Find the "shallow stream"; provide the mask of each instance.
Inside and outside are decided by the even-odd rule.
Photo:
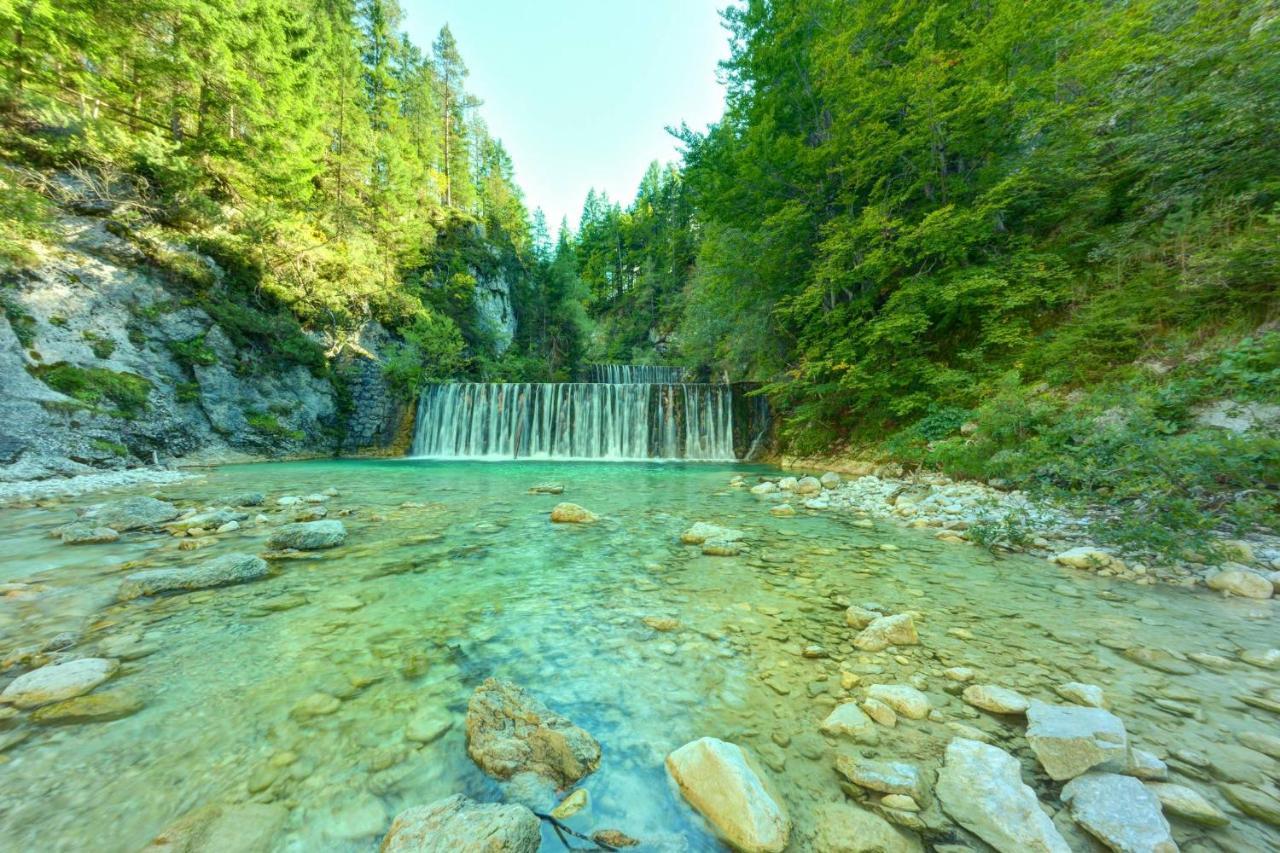
[[[1237,812],[1215,787],[1223,779],[1273,789],[1279,763],[1238,743],[1240,732],[1277,733],[1280,716],[1237,700],[1242,693],[1280,698],[1280,673],[1236,661],[1240,650],[1277,646],[1274,604],[1116,582],[1026,558],[1001,558],[882,522],[866,529],[830,512],[778,519],[745,490],[726,487],[732,474],[767,470],[727,465],[361,461],[231,466],[148,493],[194,506],[246,489],[265,492],[272,523],[289,517],[274,499],[336,489],[326,508],[350,534],[344,547],[274,564],[277,574],[256,583],[118,604],[114,598],[126,563],[155,567],[201,561],[226,552],[262,553],[271,524],[224,534],[188,553],[168,534],[128,534],[113,544],[67,546],[47,536],[89,498],[45,508],[0,510],[0,583],[25,582],[0,599],[0,656],[76,631],[76,657],[127,649],[120,672],[97,691],[125,690],[143,701],[143,710],[113,722],[40,727],[22,715],[0,722],[0,849],[135,852],[177,817],[210,803],[275,802],[290,809],[276,850],[372,851],[396,812],[459,792],[487,801],[503,794],[467,757],[462,722],[469,694],[488,675],[508,677],[594,735],[604,748],[602,766],[584,781],[591,804],[568,822],[582,831],[616,827],[655,850],[723,850],[675,791],[662,768],[666,753],[706,734],[743,744],[768,767],[797,825],[791,849],[806,850],[817,806],[845,799],[832,757],[842,749],[936,768],[956,720],[981,730],[1024,761],[1024,777],[1055,807],[1057,789],[1034,766],[1017,718],[995,717],[965,706],[941,670],[972,666],[979,680],[1056,702],[1053,686],[1070,681],[1100,684],[1136,745],[1169,759],[1175,781],[1196,788],[1232,817],[1229,827],[1209,829],[1174,819],[1174,835],[1186,850],[1280,850],[1280,829]],[[922,683],[941,719],[899,722],[871,748],[828,738],[817,727],[838,699],[876,683],[911,683]],[[916,613],[921,645],[878,654],[855,651],[843,607],[865,602]],[[750,545],[741,557],[711,557],[679,542],[679,534],[697,520],[743,529]],[[1177,676],[1140,665],[1121,655],[1129,646],[1218,655],[1236,662]],[[451,729],[425,746],[404,739],[407,720],[431,707],[454,715]],[[551,525],[547,513],[561,499],[578,503],[603,516],[595,525]],[[340,699],[338,710],[299,721],[290,711],[317,691]],[[563,496],[527,494],[529,487],[548,480],[565,484]],[[677,619],[677,630],[654,631],[644,617]],[[859,685],[842,688],[842,672],[858,676]],[[543,850],[562,849],[548,829]]]

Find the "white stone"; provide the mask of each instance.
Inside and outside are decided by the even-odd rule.
[[[1019,761],[998,747],[963,738],[955,738],[947,747],[944,767],[940,770],[936,791],[944,811],[961,825],[1002,853],[1071,853],[1070,848],[1041,806],[1033,790],[1022,781]]]
[[[1026,712],[1029,702],[1022,694],[1010,689],[994,685],[971,685],[963,691],[962,697],[966,703],[989,712],[1001,714],[1021,714]]]
[[[21,675],[8,685],[0,696],[0,702],[6,702],[23,709],[31,708],[75,697],[88,692],[107,680],[116,672],[118,665],[117,661],[101,658],[84,658],[46,666]]]
[[[1096,685],[1076,682],[1068,682],[1055,687],[1055,691],[1063,698],[1075,704],[1085,706],[1107,709],[1108,705],[1102,688]]]
[[[892,645],[915,645],[919,642],[912,616],[906,613],[889,616],[881,616],[875,619],[857,635],[854,641],[855,648],[865,651],[880,651]]]
[[[848,736],[859,742],[871,744],[878,740],[878,731],[874,722],[853,702],[846,702],[836,706],[820,725],[820,730],[827,734]]]
[[[927,696],[919,690],[908,685],[898,684],[876,684],[868,688],[868,696],[887,705],[899,714],[910,719],[922,719],[927,716],[931,708],[931,704]]]
[[[1028,726],[1026,738],[1037,758],[1051,778],[1058,781],[1071,779],[1098,765],[1113,761],[1120,762],[1120,766],[1128,766],[1128,744],[1126,731],[1121,720],[1106,710],[1088,707],[1051,705],[1032,699],[1027,712]]]
[[[1160,799],[1137,779],[1127,776],[1105,773],[1088,773],[1069,782],[1061,791],[1061,799],[1069,804],[1073,819],[1112,850],[1124,853],[1177,853],[1178,848],[1172,837],[1169,824],[1163,815]]]
[[[684,797],[716,830],[735,849],[749,853],[780,853],[789,843],[791,822],[784,805],[772,790],[764,773],[741,747],[713,738],[705,737],[680,747],[666,757],[666,767]]]

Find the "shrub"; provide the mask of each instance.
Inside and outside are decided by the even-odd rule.
[[[84,368],[64,362],[57,362],[52,364],[28,367],[29,371],[51,388],[95,408],[105,401],[114,404],[115,409],[107,414],[132,419],[146,411],[151,384],[147,379],[134,374],[117,372],[102,368]]]
[[[128,455],[128,450],[125,445],[98,438],[91,440],[91,446],[96,450],[101,452],[110,453],[118,457],[124,457]]]
[[[108,359],[114,352],[116,348],[116,344],[114,340],[99,335],[91,330],[85,330],[82,334],[82,338],[88,343],[95,356],[100,359]]]
[[[183,365],[189,367],[195,365],[210,366],[216,364],[218,360],[215,352],[206,342],[203,334],[185,341],[169,341],[168,347],[172,355]]]
[[[274,414],[262,412],[251,411],[245,413],[245,420],[251,428],[261,433],[275,437],[299,441],[305,439],[305,433],[299,430],[292,430],[280,423]]]
[[[37,322],[34,317],[13,299],[6,295],[0,295],[0,308],[9,322],[15,335],[24,349],[32,348],[36,336]]]

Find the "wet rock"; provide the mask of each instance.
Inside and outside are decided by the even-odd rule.
[[[927,796],[927,787],[918,768],[906,762],[873,760],[841,753],[836,759],[836,770],[849,781],[862,788],[886,794],[899,794],[908,796],[917,802],[924,802]]]
[[[321,692],[316,692],[305,697],[292,707],[290,714],[292,718],[299,721],[304,721],[331,714],[337,711],[341,704],[340,700],[333,695]]]
[[[872,698],[863,701],[859,707],[872,719],[877,723],[891,728],[896,726],[897,720],[896,712],[882,701]]]
[[[1150,782],[1145,785],[1159,800],[1164,812],[1197,823],[1208,826],[1226,826],[1229,822],[1229,818],[1202,795],[1191,788],[1178,784],[1155,782]]]
[[[922,692],[908,685],[894,684],[895,685],[877,684],[868,688],[868,696],[885,704],[901,715],[911,719],[924,719],[928,714],[932,706],[927,696]]]
[[[380,853],[433,853],[437,851],[453,851],[457,853],[536,853],[540,845],[541,832],[539,819],[525,806],[513,804],[479,804],[459,794],[428,805],[410,808],[396,816],[380,847]]]
[[[375,837],[381,835],[386,824],[387,813],[381,799],[365,792],[344,795],[333,808],[323,829],[327,836],[344,841],[358,841]]]
[[[1280,799],[1244,784],[1223,783],[1218,786],[1228,801],[1245,814],[1273,825],[1280,826]]]
[[[1133,647],[1122,650],[1123,656],[1132,661],[1144,666],[1171,674],[1186,675],[1194,674],[1197,670],[1193,665],[1174,656],[1166,650],[1142,647]]]
[[[422,744],[431,743],[443,736],[452,726],[454,722],[453,716],[444,707],[429,707],[420,709],[410,718],[405,730],[405,738],[410,741]]]
[[[1055,687],[1055,692],[1063,698],[1075,704],[1090,707],[1105,708],[1109,707],[1102,688],[1095,685],[1076,682],[1068,682]]]
[[[1280,736],[1259,732],[1246,731],[1237,733],[1236,737],[1244,746],[1275,759],[1280,760]]]
[[[885,614],[856,605],[851,605],[846,610],[845,617],[847,625],[852,628],[860,630],[865,628],[877,619],[882,617]]]
[[[1273,670],[1280,669],[1280,649],[1274,648],[1267,649],[1248,649],[1240,652],[1240,658],[1243,662],[1260,668]]]
[[[125,601],[166,592],[195,590],[237,584],[259,579],[269,575],[269,568],[266,562],[255,555],[237,554],[228,554],[193,567],[148,570],[127,575],[122,583],[117,595],[118,600]]]
[[[1062,790],[1060,799],[1069,804],[1073,819],[1112,850],[1124,853],[1177,853],[1178,848],[1172,837],[1169,824],[1164,817],[1159,799],[1138,780],[1128,776],[1106,773],[1089,773],[1072,780]]]
[[[672,618],[648,616],[642,619],[643,624],[656,631],[661,632],[669,632],[677,630],[680,626],[679,621]]]
[[[470,699],[466,719],[467,750],[470,756],[483,771],[499,779],[508,779],[519,772],[532,772],[552,781],[559,787],[566,787],[595,770],[601,758],[600,746],[591,735],[560,715],[550,710],[530,694],[511,682],[490,678],[480,685]]]
[[[944,811],[961,825],[1002,853],[1071,853],[1069,846],[1042,809],[1034,791],[1022,781],[1019,761],[1000,748],[964,738],[955,738],[947,746],[944,766],[940,769],[936,791]]]
[[[701,544],[708,541],[717,541],[726,543],[740,541],[746,537],[743,531],[702,522],[697,522],[681,534],[681,541],[685,544]]]
[[[550,519],[553,523],[594,523],[600,519],[596,514],[574,503],[562,502],[552,508]]]
[[[1071,779],[1098,765],[1114,761],[1124,766],[1128,764],[1128,744],[1126,731],[1121,720],[1104,709],[1073,706],[1058,706],[1032,700],[1027,711],[1028,727],[1025,736],[1041,765],[1052,779],[1059,781]]]
[[[1122,563],[1111,554],[1100,549],[1088,546],[1079,546],[1057,554],[1050,558],[1051,561],[1067,567],[1086,570],[1115,568],[1117,563],[1122,568]]]
[[[619,830],[611,829],[597,830],[591,834],[591,840],[600,845],[606,845],[616,848],[622,848],[638,846],[640,841],[627,835]]]
[[[87,693],[110,678],[118,668],[118,663],[113,660],[98,658],[84,658],[57,664],[51,664],[21,675],[8,685],[0,696],[0,702],[9,703],[20,709],[32,708],[72,698]]]
[[[1209,577],[1206,582],[1210,589],[1229,593],[1233,595],[1255,599],[1270,599],[1274,594],[1274,588],[1271,582],[1261,574],[1243,569],[1221,571]]]
[[[753,486],[750,490],[751,494],[764,495],[774,493],[779,491],[778,484],[771,482],[764,482]]]
[[[729,557],[738,555],[743,550],[740,542],[715,539],[704,542],[701,547],[701,554],[708,556],[712,556]]]
[[[834,489],[841,484],[841,476],[834,472],[826,472],[819,479],[823,488],[828,489]]]
[[[878,815],[851,803],[824,803],[815,809],[814,821],[815,829],[811,849],[815,853],[921,853],[923,846],[917,838],[898,829]]]
[[[996,714],[1021,714],[1027,711],[1029,703],[1025,696],[1013,690],[993,685],[971,685],[963,691],[962,698],[970,705]]]
[[[796,515],[796,510],[789,504],[780,504],[770,508],[769,513],[775,517],[792,517]]]
[[[794,491],[799,495],[808,495],[819,494],[823,489],[823,485],[819,479],[811,476],[805,476],[796,481]]]
[[[736,745],[705,736],[681,747],[667,756],[666,767],[684,797],[716,830],[721,837],[737,850],[747,853],[778,853],[787,847],[791,829],[791,822],[784,805],[773,792],[765,774],[744,750]]]
[[[90,523],[95,526],[107,527],[120,532],[157,527],[178,517],[180,510],[172,504],[154,498],[140,496],[98,505],[85,510],[80,517],[81,521]]]
[[[876,743],[879,735],[874,722],[853,702],[847,702],[836,706],[820,725],[820,730],[827,734],[848,736],[861,743],[870,744]]]
[[[51,725],[80,724],[117,720],[134,714],[143,707],[143,702],[135,696],[125,691],[116,690],[80,696],[40,707],[32,713],[32,722]]]
[[[305,522],[321,520],[327,517],[328,513],[327,508],[322,505],[307,505],[293,513],[293,522]]]
[[[167,827],[149,844],[143,849],[142,853],[254,853],[274,849],[276,838],[288,817],[288,808],[277,804],[244,803],[232,806],[207,806],[185,815]]]
[[[583,788],[574,790],[567,796],[550,812],[551,816],[559,820],[565,820],[576,814],[589,804],[589,796],[587,790]]]
[[[971,681],[976,677],[976,673],[971,667],[958,666],[946,668],[943,673],[944,677],[950,680],[962,683]]]
[[[855,648],[865,651],[880,651],[892,645],[916,645],[919,641],[911,614],[904,613],[890,616],[882,616],[877,618],[858,634],[854,641]]]
[[[72,545],[91,544],[100,544],[114,542],[119,539],[119,532],[112,528],[103,526],[95,526],[87,524],[73,523],[60,528],[59,533],[60,538],[63,543]]]
[[[335,520],[324,520],[286,524],[274,530],[268,540],[268,547],[274,549],[319,550],[339,546],[345,541],[347,534],[342,522]]]
[[[530,494],[537,494],[558,495],[563,493],[565,489],[564,485],[559,483],[541,483],[533,486],[528,490]]]
[[[218,502],[227,506],[240,507],[254,507],[261,506],[265,501],[265,495],[260,492],[253,492],[251,491],[232,494],[220,498]]]
[[[194,514],[165,525],[167,529],[177,532],[192,531],[196,529],[207,530],[216,529],[231,523],[248,520],[248,513],[234,511],[227,509],[218,509]]]

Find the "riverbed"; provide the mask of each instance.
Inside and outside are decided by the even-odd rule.
[[[0,654],[43,645],[69,631],[60,655],[121,659],[120,670],[95,692],[124,691],[141,709],[108,723],[36,724],[24,712],[0,721],[0,837],[6,850],[135,851],[193,809],[250,802],[279,804],[288,814],[272,841],[274,851],[373,851],[398,811],[459,793],[487,802],[513,796],[468,759],[463,721],[469,695],[490,675],[512,680],[593,735],[603,747],[600,767],[583,781],[590,805],[566,822],[583,832],[617,828],[653,851],[726,850],[669,782],[663,757],[688,741],[709,735],[743,745],[764,765],[795,823],[790,850],[808,850],[825,805],[846,800],[833,757],[843,751],[937,768],[958,724],[970,727],[1022,759],[1024,777],[1055,810],[1057,786],[1039,770],[1023,739],[1024,719],[976,710],[957,695],[965,685],[942,674],[951,667],[971,668],[977,680],[1057,703],[1056,685],[1081,681],[1100,686],[1135,745],[1167,761],[1171,780],[1198,790],[1230,819],[1224,828],[1172,819],[1174,837],[1186,848],[1233,851],[1280,849],[1280,828],[1239,812],[1221,792],[1222,782],[1274,793],[1280,763],[1240,741],[1248,733],[1277,733],[1280,672],[1241,661],[1241,652],[1277,646],[1274,602],[1224,598],[1160,586],[1142,587],[1029,559],[940,542],[930,533],[844,513],[806,511],[783,519],[729,478],[777,474],[769,468],[724,464],[462,463],[399,460],[232,465],[187,481],[118,494],[151,494],[187,507],[217,506],[229,494],[259,490],[267,497],[240,529],[207,537],[192,551],[167,532],[129,533],[114,543],[70,546],[48,535],[104,494],[1,512]],[[117,603],[121,578],[131,570],[191,564],[229,553],[262,553],[270,530],[298,510],[276,503],[283,496],[324,495],[324,510],[348,530],[342,547],[271,562],[273,575],[253,583]],[[837,703],[878,683],[915,685],[937,713],[884,728],[873,746],[821,733],[818,726]],[[851,603],[914,616],[920,644],[873,652],[855,650],[844,612]],[[747,545],[738,556],[710,556],[680,541],[680,533],[699,521],[741,529]],[[595,524],[551,524],[548,512],[561,500],[580,504],[601,517]],[[430,742],[405,737],[409,722],[426,711],[447,719],[448,727]],[[1137,663],[1132,649],[1159,650],[1178,662],[1177,674]],[[944,824],[928,829],[935,840],[965,841]],[[562,483],[564,494],[529,494],[531,486]],[[334,708],[314,714],[317,693],[336,699]],[[562,849],[546,827],[543,850]]]

